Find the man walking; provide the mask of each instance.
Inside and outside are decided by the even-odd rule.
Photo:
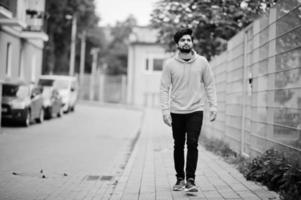
[[[213,121],[216,119],[217,111],[217,103],[215,86],[213,74],[206,59],[196,53],[193,49],[192,29],[183,29],[175,33],[174,40],[178,49],[174,57],[170,58],[165,62],[161,79],[160,92],[160,103],[163,115],[164,123],[172,127],[174,143],[174,162],[177,181],[173,188],[174,191],[179,191],[184,189],[189,192],[197,192],[198,190],[195,184],[195,173],[197,165],[198,155],[198,140],[202,126],[204,105],[204,94],[206,94],[208,100],[210,111],[210,120]],[[185,157],[184,153],[185,139],[187,145],[186,168],[184,172]]]

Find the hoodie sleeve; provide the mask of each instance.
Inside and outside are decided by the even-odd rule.
[[[204,83],[205,90],[207,97],[209,105],[210,111],[217,111],[217,100],[215,84],[213,73],[207,60],[207,59],[204,58],[205,67],[202,74],[202,78]]]
[[[162,112],[163,115],[168,114],[170,113],[169,98],[169,92],[171,84],[171,73],[169,65],[165,63],[163,67],[163,70],[161,78],[160,89],[160,105]]]

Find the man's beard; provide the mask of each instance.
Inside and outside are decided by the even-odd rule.
[[[178,47],[179,51],[182,53],[190,53],[192,50],[192,48],[188,48]]]

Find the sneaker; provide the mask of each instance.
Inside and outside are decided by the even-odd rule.
[[[195,182],[193,178],[189,178],[187,181],[185,188],[185,192],[198,192],[198,188],[196,187]]]
[[[173,187],[173,191],[182,191],[185,187],[185,183],[184,179],[178,178],[176,183]]]

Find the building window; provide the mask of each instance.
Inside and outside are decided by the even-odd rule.
[[[162,71],[163,67],[163,59],[153,59],[153,71]]]
[[[145,64],[144,69],[146,73],[149,73],[158,72],[162,71],[163,67],[163,63],[164,59],[163,58],[159,58],[149,57],[145,59]]]
[[[9,76],[11,75],[11,43],[7,43],[6,50],[6,61],[5,70],[5,74]]]

